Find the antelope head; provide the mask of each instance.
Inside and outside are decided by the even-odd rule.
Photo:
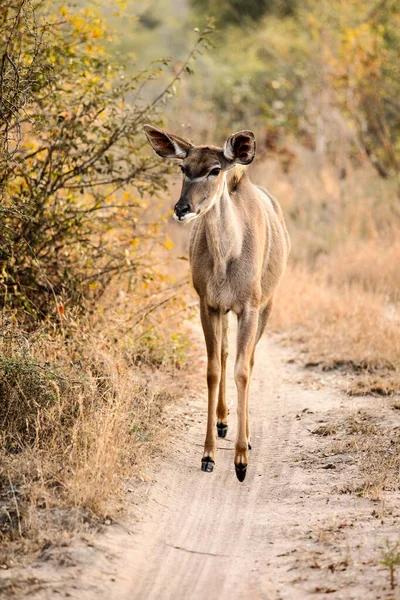
[[[226,182],[226,173],[237,164],[244,165],[250,164],[254,158],[256,146],[254,134],[247,130],[240,131],[230,136],[226,141],[223,148],[212,146],[195,146],[190,141],[156,128],[150,125],[144,125],[144,130],[148,140],[156,153],[163,158],[176,159],[182,161],[180,165],[183,176],[182,188],[180,197],[174,208],[174,218],[179,221],[188,221],[206,213],[218,202],[222,195]]]

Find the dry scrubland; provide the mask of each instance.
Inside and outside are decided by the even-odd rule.
[[[146,285],[146,291],[132,293],[113,290],[96,306],[90,318],[63,316],[57,334],[43,330],[25,334],[10,315],[2,337],[0,366],[2,371],[0,420],[2,424],[0,463],[0,527],[2,546],[0,561],[2,565],[15,564],[23,552],[39,549],[46,543],[68,539],[69,535],[86,524],[94,525],[105,518],[113,518],[122,508],[121,501],[129,481],[136,477],[145,478],[149,460],[163,447],[169,426],[162,409],[185,393],[185,387],[176,383],[175,373],[184,368],[189,349],[185,328],[174,326],[176,315],[186,310],[180,284],[168,282],[163,285]]]
[[[328,370],[336,368],[349,375],[344,384],[346,392],[353,395],[370,393],[388,395],[400,392],[400,315],[398,311],[400,288],[400,245],[399,241],[400,217],[397,189],[393,183],[378,179],[368,164],[348,171],[345,179],[340,179],[338,169],[330,163],[321,164],[316,156],[304,149],[298,149],[298,155],[288,175],[283,175],[277,166],[265,164],[266,174],[262,165],[255,168],[255,176],[277,196],[283,206],[290,230],[292,242],[292,255],[286,274],[277,294],[271,324],[274,330],[287,332],[288,338],[301,344],[305,364]]]
[[[25,551],[37,550],[87,524],[95,524],[118,513],[129,478],[145,477],[150,458],[159,452],[171,427],[163,407],[186,394],[182,381],[191,382],[190,333],[182,324],[191,314],[192,296],[187,285],[187,261],[168,266],[172,241],[165,234],[165,215],[155,196],[171,207],[178,195],[179,177],[167,195],[163,190],[174,167],[163,165],[146,147],[141,128],[144,121],[162,124],[163,116],[170,129],[197,142],[221,143],[232,129],[255,128],[259,150],[251,172],[253,181],[266,186],[282,204],[292,240],[291,260],[278,293],[270,327],[297,349],[298,361],[322,370],[334,370],[343,389],[350,394],[398,394],[400,390],[400,241],[396,126],[398,48],[395,4],[350,2],[345,13],[343,3],[309,3],[302,11],[269,13],[267,3],[242,4],[257,13],[244,26],[217,14],[218,45],[195,64],[199,74],[186,79],[168,108],[160,102],[174,97],[177,79],[193,70],[185,61],[154,64],[148,72],[138,72],[135,60],[150,51],[162,57],[165,40],[183,41],[177,50],[207,46],[208,34],[193,34],[191,21],[175,20],[177,29],[190,28],[190,36],[156,34],[162,20],[142,19],[140,36],[130,35],[141,3],[130,8],[134,20],[126,19],[121,4],[119,45],[114,43],[101,14],[110,17],[108,3],[99,11],[66,4],[49,11],[53,4],[21,2],[10,0],[0,10],[1,42],[9,39],[9,15],[18,15],[9,46],[19,73],[6,60],[0,69],[10,95],[0,100],[5,121],[0,122],[1,232],[0,445],[0,567],[18,562]],[[369,428],[358,432],[364,464],[387,465],[393,487],[398,481],[398,461],[383,461],[380,429],[368,443]],[[177,257],[184,252],[188,231],[171,224]],[[229,5],[194,1],[187,4],[204,14]],[[343,133],[342,140],[330,126],[333,111]],[[48,38],[37,27],[42,17],[50,21]],[[386,126],[383,133],[374,123],[376,113]],[[378,171],[367,158],[368,152],[378,158]],[[45,10],[37,21],[31,7]],[[365,11],[365,24],[358,24],[360,10]],[[358,98],[349,108],[344,99]],[[366,121],[368,130],[356,128]],[[173,4],[180,15],[181,3]],[[367,144],[360,144],[367,131]]]
[[[317,155],[304,148],[293,148],[296,156],[288,174],[283,174],[278,163],[257,166],[255,175],[279,198],[288,221],[292,243],[292,254],[284,279],[279,287],[270,327],[282,336],[284,343],[290,343],[297,352],[297,362],[315,372],[330,371],[332,381],[350,396],[375,395],[389,397],[388,408],[398,409],[400,388],[400,320],[399,305],[400,283],[400,218],[398,190],[395,182],[379,179],[369,164],[348,165],[344,180],[333,161],[320,161]],[[329,456],[333,462],[354,457],[357,467],[351,479],[339,492],[358,495],[380,503],[380,512],[385,515],[385,498],[399,488],[399,464],[400,442],[395,418],[387,411],[377,411],[372,407],[344,415],[335,414],[313,433],[332,441],[325,444],[321,441],[321,456]],[[397,546],[391,553],[390,546],[388,553],[394,561],[398,559]]]
[[[143,277],[144,283],[133,291],[129,286],[113,287],[92,310],[89,317],[61,313],[56,335],[44,326],[33,333],[22,331],[14,315],[3,311],[1,414],[3,425],[1,467],[2,502],[1,527],[3,546],[2,564],[18,562],[21,551],[40,549],[49,541],[63,540],[78,528],[116,515],[123,505],[121,501],[129,478],[144,477],[151,457],[157,455],[164,444],[170,425],[163,413],[164,406],[183,396],[186,389],[176,383],[176,373],[184,369],[184,379],[190,383],[190,362],[187,366],[190,332],[181,328],[182,317],[189,316],[194,297],[187,285],[187,261],[169,264],[171,244],[167,235],[167,251],[153,248],[155,270],[163,274],[160,280]],[[400,278],[397,266],[400,258],[398,200],[396,189],[388,182],[379,180],[368,165],[349,170],[345,180],[339,178],[338,168],[301,146],[293,146],[294,159],[288,171],[261,146],[258,158],[252,169],[252,179],[268,187],[283,205],[292,240],[292,253],[288,269],[278,291],[270,327],[297,348],[300,363],[326,370],[338,369],[340,384],[348,394],[396,394],[400,388],[400,323],[397,310]],[[332,454],[353,451],[359,456],[362,481],[351,491],[379,499],[389,479],[392,487],[398,476],[398,462],[392,453],[382,453],[381,441],[392,439],[383,432],[365,428],[339,448],[332,448]],[[171,224],[168,230],[175,241],[175,257],[184,254],[190,229]],[[179,189],[179,179],[162,198],[170,206]],[[334,422],[329,435],[351,425]]]

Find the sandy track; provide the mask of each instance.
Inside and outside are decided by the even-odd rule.
[[[212,475],[199,472],[204,424],[193,427],[177,445],[176,449],[157,477],[158,483],[153,490],[152,499],[157,504],[163,503],[165,508],[158,511],[157,517],[145,526],[143,532],[137,541],[139,546],[146,549],[137,563],[137,571],[130,591],[137,598],[159,599],[190,598],[274,598],[276,589],[273,575],[265,567],[274,554],[285,552],[287,544],[282,535],[283,530],[298,526],[299,515],[297,510],[287,510],[295,507],[301,485],[302,473],[290,467],[291,458],[298,453],[298,437],[295,414],[310,405],[310,394],[282,381],[281,357],[276,356],[276,348],[264,337],[258,348],[258,358],[252,382],[251,409],[253,449],[250,454],[250,464],[245,482],[241,484],[236,479],[233,463],[236,422],[236,391],[233,380],[232,351],[230,360],[227,393],[230,410],[230,429],[226,440],[219,440],[215,471]]]
[[[322,438],[311,433],[320,422],[355,410],[363,404],[373,402],[379,411],[388,411],[382,402],[369,399],[353,402],[316,377],[310,381],[309,375],[288,361],[291,353],[266,336],[259,343],[251,389],[252,448],[246,480],[240,484],[236,478],[233,465],[236,424],[236,392],[233,380],[233,351],[231,351],[228,372],[227,396],[230,408],[228,437],[219,441],[215,468],[212,474],[200,472],[206,410],[205,394],[180,407],[178,418],[180,433],[171,443],[151,484],[143,484],[148,496],[135,523],[110,527],[95,543],[95,548],[70,549],[74,564],[42,588],[37,598],[69,597],[92,600],[200,600],[263,599],[267,600],[317,598],[367,599],[390,598],[387,575],[379,564],[379,551],[384,539],[396,533],[398,512],[394,508],[389,517],[376,518],[374,505],[364,498],[337,493],[335,489],[353,476],[354,464],[338,464],[331,469],[321,450]],[[35,573],[42,580],[50,575],[43,566]],[[399,494],[385,500],[395,507]]]

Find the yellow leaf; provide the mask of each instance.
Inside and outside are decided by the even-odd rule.
[[[174,247],[174,243],[173,242],[169,236],[170,235],[166,234],[165,239],[165,248],[169,250],[173,248]]]

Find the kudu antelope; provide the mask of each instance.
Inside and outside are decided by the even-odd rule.
[[[174,219],[183,222],[194,221],[189,250],[193,283],[200,299],[200,312],[207,350],[208,419],[202,464],[202,471],[211,472],[215,464],[216,443],[215,428],[222,439],[226,436],[228,426],[225,384],[228,349],[228,312],[233,311],[238,317],[237,347],[235,375],[238,397],[238,425],[234,463],[239,482],[245,479],[250,443],[249,405],[249,384],[254,362],[255,347],[264,330],[271,311],[275,289],[283,273],[289,252],[290,244],[282,213],[278,203],[265,189],[252,184],[244,168],[254,160],[256,145],[254,134],[250,131],[239,131],[228,138],[223,148],[212,146],[196,146],[185,139],[145,124],[145,133],[155,152],[163,158],[180,159],[183,176],[183,184],[180,198],[174,209]]]

